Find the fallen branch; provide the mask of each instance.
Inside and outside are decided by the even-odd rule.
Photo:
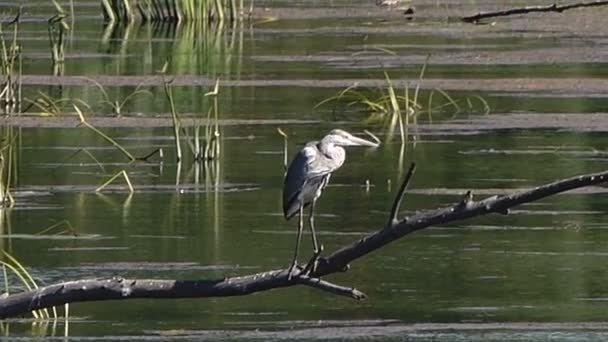
[[[330,274],[347,270],[351,262],[388,244],[412,232],[433,226],[491,213],[508,214],[509,208],[570,190],[606,182],[608,178],[608,171],[578,176],[537,187],[533,189],[503,196],[493,196],[476,202],[471,192],[467,192],[461,201],[452,206],[421,213],[401,220],[393,220],[394,216],[399,210],[399,205],[414,171],[412,165],[394,201],[388,222],[379,230],[325,257],[318,259],[318,266],[310,275],[303,271],[310,267],[297,268],[290,278],[287,269],[273,270],[249,275],[213,280],[168,280],[150,279],[144,280],[119,278],[78,280],[51,285],[34,290],[10,295],[0,299],[0,318],[19,316],[33,310],[75,302],[143,298],[192,298],[234,296],[246,295],[257,292],[297,285],[306,285],[328,292],[356,299],[363,299],[366,295],[355,289],[334,284],[319,278]]]
[[[299,284],[309,286],[335,294],[358,299],[366,298],[363,293],[355,289],[339,286],[326,281],[304,275],[296,275],[288,279],[287,270],[275,270],[239,277],[234,277],[217,280],[182,280],[142,279],[127,279],[119,277],[100,279],[85,279],[60,283],[8,296],[0,301],[0,318],[13,317],[27,313],[38,308],[46,308],[76,302],[147,298],[163,299],[178,298],[194,298],[236,296]]]
[[[590,1],[575,3],[564,5],[558,5],[555,3],[551,5],[543,6],[528,6],[497,11],[485,12],[481,12],[475,15],[462,18],[462,21],[470,23],[477,23],[482,19],[494,17],[499,17],[536,12],[561,12],[572,9],[586,7],[591,7],[608,5],[608,1],[603,0],[601,1]]]

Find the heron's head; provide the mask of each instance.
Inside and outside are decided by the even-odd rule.
[[[340,146],[361,146],[378,147],[379,145],[378,143],[372,142],[355,136],[343,130],[339,129],[334,129],[327,135],[321,140],[324,142],[329,143]]]

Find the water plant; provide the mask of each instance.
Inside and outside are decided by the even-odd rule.
[[[103,132],[92,125],[88,122],[86,120],[83,113],[79,107],[74,103],[73,106],[80,119],[80,123],[88,128],[94,132],[105,140],[110,143],[114,146],[124,155],[128,158],[130,162],[138,159],[135,157],[121,145],[108,135]]]
[[[42,116],[57,116],[61,114],[66,103],[70,103],[74,101],[78,102],[86,107],[90,107],[85,103],[78,100],[73,100],[68,98],[64,98],[56,99],[51,96],[40,91],[37,92],[38,96],[32,99],[28,97],[23,98],[25,102],[30,104],[25,108],[24,108],[23,112],[29,112],[33,108],[39,110],[35,113]]]
[[[480,96],[476,95],[457,100],[446,92],[438,88],[431,89],[428,93],[428,100],[425,102],[421,100],[421,85],[426,69],[426,62],[420,72],[417,83],[412,90],[407,83],[401,93],[396,87],[386,71],[384,73],[385,83],[383,87],[373,88],[361,88],[356,84],[346,88],[337,94],[318,103],[315,108],[330,102],[337,102],[344,103],[349,107],[354,107],[368,115],[364,122],[371,123],[381,122],[385,125],[388,139],[392,139],[397,129],[402,143],[406,142],[408,134],[407,130],[409,126],[416,125],[420,116],[426,116],[429,122],[432,122],[434,114],[441,114],[448,113],[452,117],[465,111],[488,114],[490,110],[488,103]],[[441,97],[442,101],[438,104],[437,94]],[[482,106],[481,110],[477,107],[478,103]],[[462,102],[466,104],[463,108]]]
[[[172,125],[174,137],[176,154],[176,161],[179,163],[182,159],[182,155],[180,133],[181,121],[180,121],[175,105],[172,89],[170,84],[167,80],[163,79],[163,82],[165,94],[169,103],[171,113],[172,121]],[[166,70],[167,63],[166,62],[163,68],[162,73]]]
[[[221,135],[219,127],[219,103],[217,97],[219,93],[219,80],[216,80],[213,90],[204,94],[204,97],[208,97],[212,98],[212,105],[207,111],[204,125],[195,125],[193,134],[193,138],[191,138],[184,126],[176,108],[170,81],[163,79],[165,95],[169,103],[172,120],[172,125],[175,144],[176,160],[179,164],[183,157],[181,145],[181,134],[183,133],[187,138],[186,140],[191,151],[195,161],[201,162],[219,159],[221,151],[220,138]],[[167,62],[161,72],[163,74],[167,67]],[[201,137],[201,129],[204,129],[203,135]]]
[[[10,278],[14,276],[20,285],[28,290],[32,290],[40,288],[30,272],[16,258],[3,249],[2,256],[4,260],[0,260],[0,264],[2,268],[2,274],[4,281],[4,291],[3,296],[8,296],[18,286],[13,286],[10,282]],[[57,307],[54,306],[49,309],[42,309],[29,311],[35,319],[32,323],[32,333],[34,336],[43,337],[49,336],[46,330],[49,322],[52,322],[51,331],[51,336],[55,336],[56,326],[59,317]],[[64,327],[63,336],[68,338],[69,314],[69,303],[63,304],[64,312]],[[9,326],[7,322],[3,322],[0,326],[0,331],[8,333]]]
[[[80,154],[84,154],[94,162],[99,168],[101,172],[105,173],[106,171],[105,167],[103,165],[89,150],[85,148],[82,148],[77,150],[62,161],[57,167],[57,169],[61,167],[66,163]]]
[[[14,20],[7,24],[7,26],[13,25],[13,31],[12,38],[8,43],[4,37],[3,24],[0,22],[0,74],[3,80],[0,91],[0,106],[4,114],[10,114],[21,111],[21,90],[22,62],[21,45],[18,39],[20,17],[21,13],[18,13]]]
[[[76,231],[72,225],[69,220],[64,219],[51,225],[43,230],[36,233],[35,235],[42,235],[52,232],[50,231],[59,230],[53,235],[61,235],[67,233],[73,236],[78,236],[77,232]],[[55,228],[62,228],[60,227],[65,227],[65,228],[61,230]]]
[[[139,160],[146,159],[150,157],[156,153],[156,151],[152,152],[147,156],[143,158],[136,158],[121,145],[112,138],[86,121],[83,113],[77,105],[73,105],[80,119],[81,124],[82,124],[94,132],[105,140],[113,145],[124,155],[128,158],[130,163]],[[126,182],[131,193],[135,191],[125,169],[123,169],[114,174],[109,180],[105,182],[94,190],[98,192],[102,190],[111,183],[117,178],[122,175]]]
[[[96,87],[101,95],[101,100],[91,104],[79,98],[71,98],[67,97],[59,98],[54,98],[47,94],[40,91],[37,92],[37,97],[33,98],[25,97],[24,101],[30,104],[23,110],[26,112],[33,108],[38,109],[37,114],[44,116],[59,116],[68,108],[76,104],[90,110],[94,109],[107,112],[108,106],[112,115],[119,117],[125,113],[124,107],[138,96],[145,95],[152,96],[152,94],[148,89],[144,89],[145,81],[138,84],[134,90],[122,97],[117,96],[113,98],[104,86],[94,79],[87,77],[82,77]]]
[[[2,255],[7,260],[0,260],[0,265],[2,265],[4,280],[4,291],[5,295],[9,295],[10,293],[9,274],[14,275],[27,290],[39,289],[38,285],[31,273],[13,256],[6,251],[2,251]],[[47,309],[43,309],[37,310],[30,311],[35,319],[40,319],[47,320],[51,318],[51,315]],[[58,316],[56,307],[51,307],[52,319],[57,320]],[[67,320],[67,316],[68,304],[65,305],[66,315]]]
[[[7,207],[12,207],[15,203],[10,190],[10,177],[11,179],[10,165],[7,161],[2,150],[0,153],[0,209]]]
[[[144,82],[138,84],[134,90],[125,96],[121,99],[117,98],[112,98],[104,87],[104,86],[95,80],[91,78],[86,77],[86,79],[95,85],[99,90],[103,98],[100,103],[107,105],[111,108],[112,112],[115,116],[121,116],[123,112],[125,105],[136,97],[140,95],[147,95],[152,96],[152,93],[148,89],[143,89],[144,85]]]
[[[134,193],[134,189],[126,170],[120,170],[120,171],[113,175],[111,178],[95,189],[95,192],[99,192],[106,188],[106,187],[119,177],[122,175],[130,191],[130,193]]]
[[[217,79],[213,90],[203,95],[206,97],[211,97],[213,100],[213,106],[208,110],[205,128],[205,136],[201,143],[199,143],[200,148],[196,152],[196,159],[199,161],[214,160],[219,159],[221,150],[220,145],[219,116],[219,105],[218,101],[219,89],[219,81]],[[213,119],[210,117],[213,111]]]
[[[0,209],[14,206],[15,202],[11,192],[11,186],[14,182],[16,166],[16,158],[17,152],[14,146],[16,139],[16,134],[13,133],[13,127],[5,127],[1,129],[3,131],[1,139],[0,150]]]

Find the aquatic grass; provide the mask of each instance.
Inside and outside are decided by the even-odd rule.
[[[34,234],[35,235],[43,235],[48,233],[52,231],[56,228],[63,226],[67,227],[66,228],[54,234],[56,235],[60,235],[66,233],[68,233],[74,236],[78,236],[78,235],[74,228],[69,221],[64,219],[46,228],[41,231]]]
[[[163,84],[166,97],[169,103],[172,121],[172,125],[174,137],[176,156],[176,161],[177,163],[181,162],[182,158],[182,154],[180,134],[180,129],[181,123],[179,119],[174,100],[171,86],[169,81],[165,80],[163,75]],[[162,72],[164,74],[168,63],[165,63]]]
[[[202,154],[199,159],[203,161],[208,160],[215,160],[219,158],[221,150],[220,143],[219,118],[219,104],[218,100],[219,90],[219,78],[216,82],[213,90],[203,95],[206,97],[212,97],[213,101],[212,108],[208,109],[207,122],[205,129],[205,139],[202,145]],[[213,112],[213,120],[211,120],[211,112]]]
[[[108,180],[95,189],[95,192],[100,192],[117,179],[118,177],[123,176],[124,179],[129,189],[130,193],[134,193],[134,189],[127,173],[126,170],[121,170],[115,174]]]
[[[422,66],[416,85],[412,88],[406,84],[403,90],[403,95],[399,95],[396,88],[387,72],[383,72],[385,86],[376,88],[359,88],[358,84],[354,84],[332,96],[317,103],[314,108],[333,102],[342,103],[349,107],[355,108],[367,115],[363,122],[370,123],[382,122],[386,128],[386,135],[388,140],[393,138],[396,130],[398,130],[401,142],[405,143],[409,134],[408,127],[416,127],[420,116],[427,114],[429,123],[433,121],[433,113],[438,114],[449,113],[453,117],[465,111],[472,113],[479,113],[478,104],[482,106],[481,114],[490,114],[490,108],[486,100],[478,95],[468,96],[460,99],[456,99],[442,89],[435,88],[428,91],[428,97],[426,102],[422,100],[421,84],[423,80],[427,63]],[[443,100],[440,104],[436,104],[437,100],[436,94],[440,95]],[[463,101],[466,105],[464,109],[462,105]]]
[[[21,106],[22,84],[21,80],[22,72],[22,47],[18,40],[20,17],[21,13],[19,12],[13,21],[7,24],[7,26],[13,25],[12,40],[10,42],[5,41],[3,27],[4,24],[0,23],[0,76],[2,76],[4,82],[1,86],[0,95],[0,104],[5,115],[17,112],[21,112]]]
[[[196,125],[193,129],[193,136],[191,139],[187,130],[183,127],[180,117],[176,108],[170,81],[163,79],[165,95],[169,103],[172,121],[172,125],[175,144],[176,160],[179,164],[183,158],[181,143],[181,134],[183,133],[186,137],[186,141],[193,155],[194,161],[206,161],[218,159],[221,153],[219,122],[219,103],[217,97],[219,93],[219,80],[216,80],[214,89],[204,94],[204,97],[212,97],[212,105],[207,111],[203,135],[201,138],[201,125]],[[161,72],[165,72],[167,64],[166,63]]]
[[[6,159],[2,153],[0,153],[0,209],[14,206],[15,202],[10,189],[10,180],[11,172],[10,163]]]
[[[142,95],[147,95],[152,96],[152,93],[148,89],[143,89],[145,82],[139,83],[134,90],[125,96],[122,100],[116,99],[112,99],[107,91],[104,86],[95,80],[89,77],[85,77],[88,81],[95,85],[99,90],[103,98],[103,100],[99,103],[110,105],[108,106],[112,109],[112,113],[117,116],[121,116],[123,112],[123,109],[128,102],[132,100],[137,96]]]
[[[130,162],[134,161],[137,159],[121,145],[109,136],[86,121],[83,113],[77,105],[73,103],[73,106],[77,113],[80,119],[80,123],[88,128],[94,132],[105,140],[113,145],[124,155],[128,158]]]
[[[39,114],[43,116],[58,116],[62,112],[61,105],[64,99],[56,100],[47,95],[38,90],[38,96],[34,99],[30,99],[26,97],[24,100],[31,104],[25,108],[24,112],[29,112],[30,108],[35,107],[40,110]]]
[[[10,270],[12,274],[16,276],[19,280],[28,290],[32,290],[33,286],[29,282],[28,277],[20,271],[20,269],[13,265],[7,262],[0,260],[0,264],[2,265],[3,269],[3,273],[5,276],[4,281],[5,279],[5,283],[6,295],[10,294],[9,286],[8,281],[8,273],[6,269]],[[31,313],[36,320],[45,316],[43,311],[33,310]],[[4,250],[3,253],[7,253]]]
[[[80,98],[71,98],[65,97],[56,99],[51,96],[40,91],[37,92],[37,97],[32,99],[27,97],[23,99],[30,104],[23,110],[26,112],[33,108],[39,109],[38,115],[47,116],[58,116],[62,114],[69,105],[77,104],[91,111],[94,107],[98,110],[97,105],[100,104],[109,107],[112,114],[118,117],[124,113],[124,109],[127,104],[132,101],[138,96],[145,95],[152,96],[152,93],[147,89],[143,89],[147,81],[143,81],[136,86],[135,89],[122,98],[113,98],[102,84],[95,80],[89,77],[83,76],[84,80],[85,79],[98,89],[102,99],[92,106]]]
[[[62,167],[68,162],[74,158],[79,154],[83,153],[89,157],[99,168],[101,172],[105,173],[106,171],[103,165],[88,149],[84,148],[80,148],[62,161],[57,167],[56,169],[58,169]]]
[[[387,73],[384,71],[385,80],[387,84],[386,91],[390,106],[388,106],[391,115],[389,127],[391,131],[391,134],[388,136],[392,136],[392,131],[394,131],[394,127],[398,124],[400,132],[401,142],[405,144],[405,139],[404,122],[399,104],[399,102],[392,83]],[[406,109],[405,113],[406,117],[406,121],[409,116],[409,103],[408,88],[406,88],[406,95],[405,97]]]
[[[0,259],[0,263],[3,267],[3,271],[5,286],[5,292],[8,296],[10,289],[8,282],[8,275],[7,269],[29,290],[37,289],[40,288],[29,271],[14,257],[6,251],[2,251],[3,256],[9,260],[5,261]],[[33,310],[31,312],[35,319],[49,320],[52,317],[47,309],[42,309],[40,310]],[[51,310],[53,314],[52,318],[56,321],[58,317],[56,307],[52,307]]]
[[[0,209],[3,208],[14,207],[15,201],[11,193],[11,185],[15,183],[17,150],[14,146],[17,139],[17,135],[13,133],[13,127],[4,127],[2,129],[3,133],[1,137],[0,152]]]
[[[66,105],[76,103],[84,107],[91,111],[90,105],[81,99],[63,98],[56,99],[38,90],[38,96],[33,99],[25,96],[24,101],[30,104],[22,112],[29,112],[33,107],[39,110],[36,114],[43,116],[60,116],[64,111]]]

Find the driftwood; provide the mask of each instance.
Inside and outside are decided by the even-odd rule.
[[[415,169],[413,163],[396,196],[387,221],[379,230],[318,260],[313,258],[306,266],[297,268],[290,276],[287,268],[268,271],[249,275],[213,280],[176,280],[111,278],[76,280],[43,287],[35,290],[8,295],[0,299],[0,318],[14,317],[25,314],[33,310],[69,303],[77,302],[142,298],[189,298],[237,296],[278,288],[300,285],[310,286],[330,293],[358,299],[366,298],[363,293],[353,288],[341,286],[320,279],[320,277],[348,270],[349,263],[390,243],[408,234],[428,227],[491,213],[508,214],[509,208],[573,189],[598,184],[608,180],[608,171],[578,176],[562,180],[517,193],[499,196],[492,196],[476,202],[471,192],[467,192],[461,201],[452,206],[421,213],[402,219],[397,219],[401,202]]]
[[[558,5],[555,3],[545,6],[528,6],[497,11],[486,12],[482,12],[475,15],[462,18],[462,21],[470,23],[477,23],[482,19],[494,17],[499,17],[537,12],[561,12],[572,9],[586,7],[590,7],[608,5],[608,1],[603,0],[601,1],[588,1],[563,5]]]

